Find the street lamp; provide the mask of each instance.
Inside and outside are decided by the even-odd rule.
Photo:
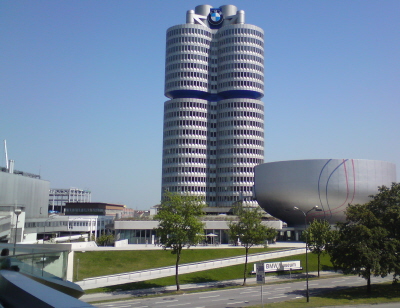
[[[13,250],[13,254],[15,257],[16,246],[17,238],[17,234],[18,220],[19,216],[22,212],[22,210],[17,208],[14,211],[15,215],[16,213],[17,218],[16,219],[15,232],[14,245]]]
[[[309,284],[308,265],[308,244],[307,246],[308,239],[308,235],[306,231],[307,227],[307,216],[311,211],[316,210],[318,211],[318,205],[315,205],[314,207],[309,210],[310,211],[305,212],[297,207],[296,206],[292,209],[302,212],[305,218],[305,227],[304,231],[306,232],[306,294],[307,302],[309,302]]]

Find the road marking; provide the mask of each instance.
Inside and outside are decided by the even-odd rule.
[[[255,293],[260,293],[259,289],[258,291],[254,291],[240,292],[240,294],[244,294]]]
[[[191,305],[191,303],[181,303],[183,304],[179,304],[169,305],[165,307],[169,307],[180,306]]]
[[[286,297],[288,296],[285,295],[281,296],[270,297],[267,299],[271,299],[282,298]]]
[[[174,302],[178,301],[179,300],[166,300],[162,302],[157,302],[154,304],[162,304]]]
[[[244,303],[243,301],[237,301],[239,302],[235,302],[227,303],[227,305],[231,305],[235,304]]]
[[[220,299],[216,300],[212,300],[213,302],[216,301],[225,301],[227,299]]]
[[[207,296],[199,297],[200,299],[211,298],[219,297],[221,295],[214,295],[212,296]]]

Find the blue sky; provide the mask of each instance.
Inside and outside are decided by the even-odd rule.
[[[165,43],[166,28],[186,22],[186,11],[200,4],[210,4],[217,7],[228,3],[190,1],[100,1],[96,0],[42,1],[4,1],[0,2],[0,140],[6,139],[9,158],[14,159],[16,169],[41,175],[54,188],[78,187],[92,190],[92,201],[120,203],[136,209],[147,209],[160,201],[163,105],[166,99],[163,94]],[[307,0],[243,1],[229,2],[246,12],[246,22],[263,28],[265,32],[265,161],[325,158],[373,159],[395,162],[400,176],[400,120],[400,1],[378,0]],[[3,153],[0,159],[0,166],[6,166]]]

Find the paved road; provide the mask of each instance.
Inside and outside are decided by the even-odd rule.
[[[257,285],[249,287],[243,287],[239,288],[197,293],[149,298],[137,298],[120,302],[112,302],[97,304],[93,305],[100,308],[106,307],[109,308],[158,308],[164,307],[201,308],[217,308],[228,307],[233,308],[242,307],[246,307],[263,303],[269,303],[285,301],[300,298],[305,298],[305,290],[306,286],[304,281],[299,281],[290,283],[271,285],[263,285],[262,289],[263,297],[261,301],[261,285]],[[336,277],[316,280],[310,280],[309,286],[310,290],[310,301],[312,301],[312,296],[329,290],[345,288],[355,286],[366,285],[366,280],[356,276],[345,276],[341,275]],[[380,278],[373,277],[372,283],[376,283],[386,281],[390,281],[392,277]]]

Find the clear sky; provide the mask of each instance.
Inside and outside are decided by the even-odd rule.
[[[209,2],[186,0],[125,1],[71,0],[66,1],[42,0],[12,1],[2,0],[0,5],[0,140],[7,140],[9,158],[15,160],[15,169],[40,175],[54,188],[75,187],[92,190],[92,201],[120,203],[136,209],[148,209],[160,201],[162,145],[163,104],[167,99],[164,95],[165,32],[168,27],[186,22],[186,11],[202,4],[210,4],[216,7],[231,3],[246,12],[246,23],[262,27],[265,32],[265,162],[319,158],[345,158],[383,160],[396,163],[398,178],[400,167],[400,0],[297,0]],[[3,153],[0,158],[0,166],[6,166]]]

